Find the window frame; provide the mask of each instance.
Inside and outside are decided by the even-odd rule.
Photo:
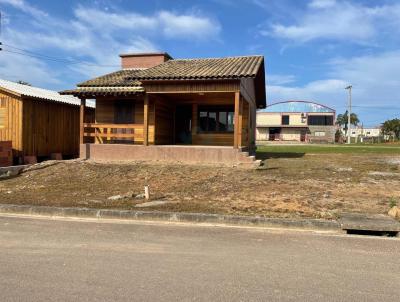
[[[198,133],[203,134],[227,134],[234,133],[234,106],[232,105],[228,105],[226,106],[198,106],[198,111],[197,115],[198,121]],[[210,113],[216,112],[216,130],[209,130],[210,120]],[[225,119],[227,130],[220,130],[220,113],[226,113]],[[206,119],[206,130],[201,129],[201,113],[207,112]],[[230,113],[233,113],[232,126],[232,130],[228,130],[230,125],[228,122]]]

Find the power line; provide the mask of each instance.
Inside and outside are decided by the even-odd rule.
[[[63,63],[72,65],[76,65],[80,64],[88,66],[99,67],[121,67],[118,65],[108,65],[96,64],[88,62],[83,61],[66,59],[57,57],[54,57],[38,53],[30,51],[20,48],[7,44],[2,43],[4,44],[3,45],[10,48],[15,49],[15,50],[2,49],[2,51],[6,52],[25,56],[30,57],[42,59],[59,63]]]

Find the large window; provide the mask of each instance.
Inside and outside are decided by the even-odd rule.
[[[215,106],[211,107],[199,107],[199,132],[234,132],[234,113],[233,106],[229,106],[219,107]]]
[[[322,115],[322,116],[313,115],[309,115],[308,118],[308,125],[315,125],[324,126],[333,125],[333,116],[326,116]]]

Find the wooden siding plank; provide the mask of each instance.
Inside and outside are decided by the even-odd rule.
[[[86,99],[81,99],[80,110],[80,119],[79,123],[80,127],[80,138],[79,143],[82,144],[84,143],[84,123],[85,113]]]
[[[22,140],[20,128],[22,116],[21,115],[22,102],[19,96],[4,91],[0,91],[0,101],[1,105],[4,109],[4,127],[0,127],[0,141],[12,141],[13,156],[19,156],[22,152]]]

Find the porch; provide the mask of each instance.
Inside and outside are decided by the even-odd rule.
[[[256,120],[251,114],[256,110],[251,110],[253,104],[249,103],[239,92],[185,93],[145,93],[126,96],[96,96],[96,104],[95,123],[83,123],[85,113],[81,110],[80,158],[105,160],[157,160],[179,162],[204,163],[253,163],[254,157],[250,155],[254,150],[255,127],[251,123]],[[85,99],[81,98],[82,109],[85,104]]]
[[[230,146],[234,148],[250,148],[254,141],[254,127],[251,123],[253,119],[251,106],[239,92],[225,93],[187,93],[155,94],[145,93],[129,97],[96,97],[95,123],[84,123],[84,111],[81,109],[81,128],[80,143],[105,144],[152,145],[185,145],[208,146]],[[81,99],[81,108],[84,108],[85,99]]]

